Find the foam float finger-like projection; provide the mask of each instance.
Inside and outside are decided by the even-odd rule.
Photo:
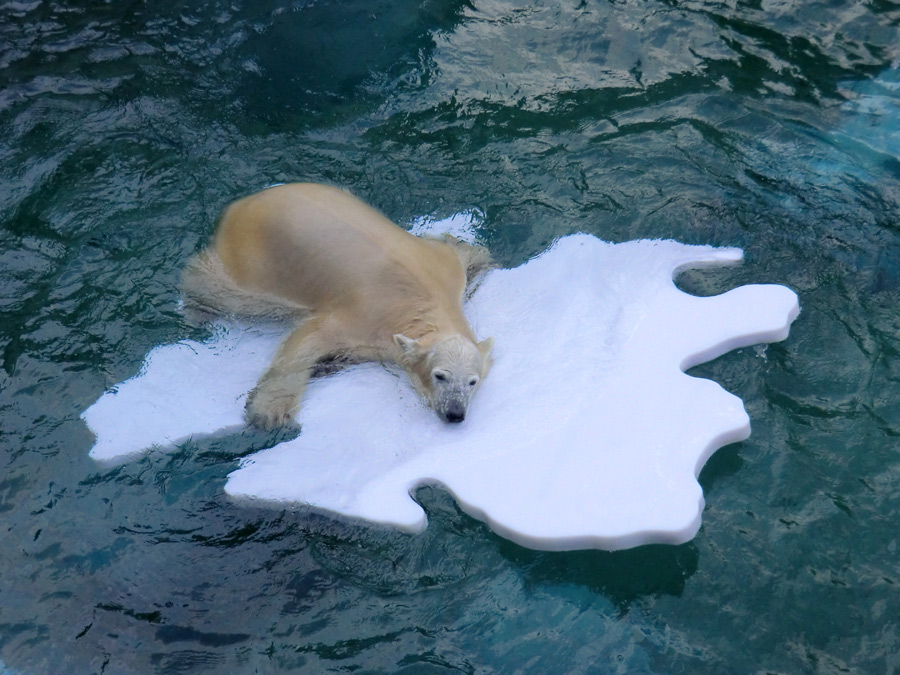
[[[246,457],[224,486],[233,497],[305,503],[322,510],[415,532],[427,526],[424,510],[410,497],[419,485],[442,484],[466,512],[487,523],[498,534],[527,547],[546,550],[621,549],[648,543],[682,543],[698,531],[704,500],[696,476],[714,450],[747,437],[751,428],[741,400],[711,381],[685,375],[685,370],[736,348],[784,339],[800,308],[795,293],[780,285],[747,285],[713,297],[694,297],[676,288],[673,279],[683,269],[731,264],[741,259],[740,249],[689,246],[671,241],[637,241],[613,245],[584,234],[561,238],[550,250],[516,269],[489,271],[465,307],[477,335],[494,337],[494,365],[461,425],[445,425],[426,409],[400,372],[369,363],[311,383],[299,415],[303,430],[297,438]],[[82,415],[98,439],[90,454],[98,460],[120,460],[152,446],[173,446],[188,438],[241,427],[245,396],[269,361],[282,334],[275,330],[220,323],[213,337],[204,343],[185,342],[153,349],[138,375],[107,393]]]

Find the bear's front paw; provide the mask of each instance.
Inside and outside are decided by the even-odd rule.
[[[298,397],[288,394],[277,394],[256,388],[249,394],[245,408],[245,419],[248,425],[267,431],[288,426],[297,426],[294,418],[297,412]]]

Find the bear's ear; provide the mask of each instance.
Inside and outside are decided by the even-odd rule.
[[[396,334],[392,337],[394,341],[401,349],[406,357],[414,357],[420,355],[423,351],[419,342],[402,334]]]
[[[481,353],[483,357],[489,356],[492,350],[493,346],[493,338],[489,337],[482,341],[477,344],[478,348]]]

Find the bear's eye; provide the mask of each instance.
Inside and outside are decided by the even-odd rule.
[[[443,382],[447,381],[448,377],[447,373],[443,371],[435,371],[433,374],[434,379],[438,381]]]
[[[477,384],[479,380],[478,378],[473,376],[469,379],[468,383],[469,387],[473,387]]]

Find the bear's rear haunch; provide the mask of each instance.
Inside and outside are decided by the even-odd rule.
[[[248,397],[245,413],[247,423],[266,430],[292,423],[311,373],[324,365],[379,361],[400,364],[424,399],[444,422],[460,422],[465,418],[471,397],[491,367],[491,339],[477,341],[462,311],[462,299],[468,282],[493,264],[486,248],[471,246],[449,236],[439,239],[412,236],[348,192],[318,184],[289,184],[270,188],[235,202],[225,209],[211,245],[189,261],[182,278],[186,307],[206,313],[292,318],[299,323],[280,346],[275,358]]]

